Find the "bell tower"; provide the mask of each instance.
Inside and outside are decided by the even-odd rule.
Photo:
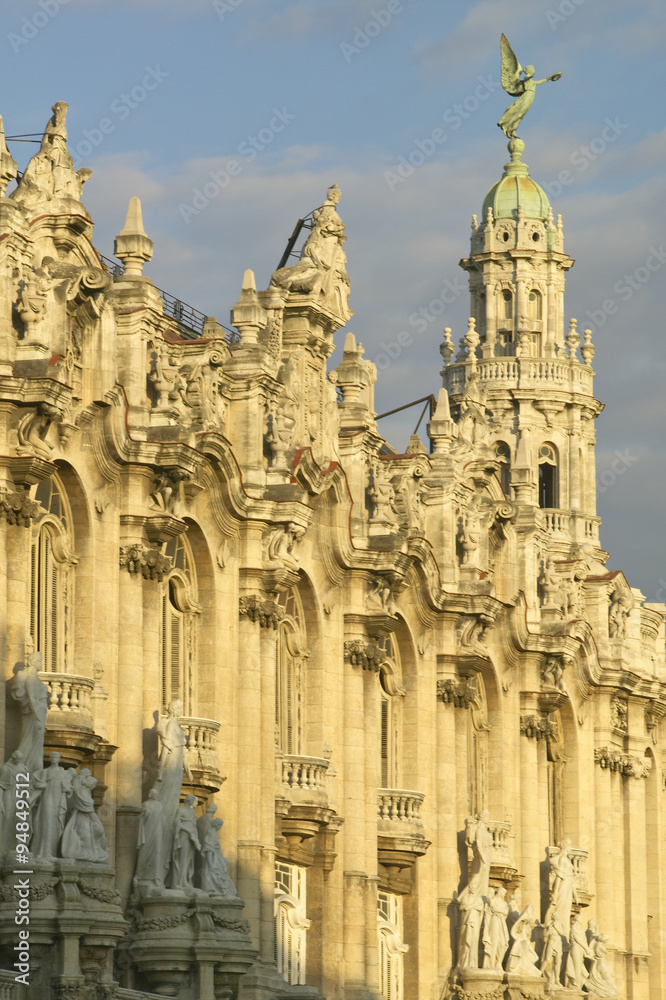
[[[524,141],[513,137],[508,145],[511,160],[485,198],[481,224],[473,215],[470,255],[459,262],[468,273],[471,301],[470,320],[456,357],[449,329],[440,350],[444,359],[443,382],[455,410],[470,385],[477,383],[491,416],[490,443],[503,466],[501,481],[507,495],[519,503],[543,508],[548,530],[562,541],[598,544],[594,449],[594,420],[603,407],[593,396],[592,344],[590,331],[585,331],[582,345],[575,319],[565,323],[564,303],[565,275],[575,261],[564,252],[561,216],[556,221],[544,190],[532,179],[522,157]]]

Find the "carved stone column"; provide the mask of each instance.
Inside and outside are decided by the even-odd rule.
[[[522,903],[523,907],[530,903],[534,906],[536,912],[540,912],[540,863],[543,859],[545,841],[542,837],[537,817],[539,789],[538,770],[538,739],[530,738],[523,731],[520,742],[520,803],[521,817],[518,826],[520,833],[520,861],[519,868],[524,874],[524,880],[522,884]]]

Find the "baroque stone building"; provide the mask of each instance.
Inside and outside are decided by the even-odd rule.
[[[38,151],[22,175],[0,139],[0,593],[6,673],[2,710],[0,942],[3,998],[138,1000],[156,994],[191,1000],[294,998],[417,1000],[594,996],[657,1000],[666,994],[666,926],[664,605],[648,605],[620,572],[607,572],[595,504],[593,345],[564,314],[565,273],[573,264],[545,194],[529,176],[520,139],[510,141],[511,160],[474,219],[468,258],[472,316],[457,348],[447,327],[441,347],[443,382],[427,426],[430,448],[413,435],[406,455],[395,452],[378,431],[373,396],[377,373],[352,333],[338,333],[352,316],[336,185],[315,213],[299,261],[277,269],[265,291],[246,270],[229,330],[158,289],[142,270],[154,251],[135,198],[115,244],[116,263],[99,257],[81,193],[90,171],[75,171],[66,145],[65,104],[58,103]]]

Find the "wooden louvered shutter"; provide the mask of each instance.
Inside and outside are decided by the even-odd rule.
[[[390,717],[389,719],[390,706],[387,698],[382,697],[381,702],[381,721],[380,744],[380,756],[381,786],[385,788],[389,787],[390,773],[389,761],[390,757]]]

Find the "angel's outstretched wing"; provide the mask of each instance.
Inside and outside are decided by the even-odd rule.
[[[516,56],[505,35],[501,35],[501,83],[504,90],[512,96],[518,96],[523,93],[523,89],[520,79],[520,75],[522,68],[518,61]]]

